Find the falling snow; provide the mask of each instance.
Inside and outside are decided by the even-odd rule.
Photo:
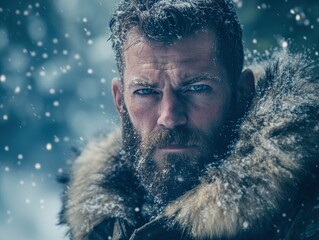
[[[249,222],[245,221],[243,224],[243,228],[246,229],[249,227]]]
[[[49,93],[53,95],[54,94],[56,93],[55,89],[53,88],[52,87],[49,91]]]
[[[283,49],[284,48],[287,48],[288,46],[288,42],[287,41],[283,41],[281,45]]]
[[[116,111],[112,103],[111,80],[119,75],[114,62],[114,57],[105,27],[110,11],[118,1],[75,1],[28,1],[1,2],[0,11],[0,130],[2,134],[0,140],[1,167],[0,182],[4,183],[10,180],[10,185],[0,190],[0,209],[5,206],[4,218],[0,225],[1,230],[6,229],[4,239],[63,239],[64,233],[55,227],[58,204],[50,202],[54,199],[58,202],[59,194],[53,184],[56,184],[53,176],[67,172],[67,161],[73,159],[72,147],[82,145],[98,133],[111,131],[120,124],[116,119]],[[245,47],[257,55],[260,51],[270,56],[273,47],[287,49],[297,49],[309,48],[311,57],[318,59],[319,53],[317,44],[319,37],[318,33],[319,23],[318,6],[307,1],[261,1],[233,0],[243,22]],[[35,229],[49,229],[52,238],[44,231],[31,231],[18,229],[23,225]],[[44,221],[38,217],[40,210],[51,219]],[[248,228],[251,224],[246,221],[242,223],[242,228]],[[137,207],[132,207],[137,212],[142,211]],[[36,197],[34,192],[42,189]],[[18,220],[20,210],[22,218]],[[265,27],[265,22],[272,27]],[[24,232],[31,235],[24,237]],[[287,217],[284,212],[281,217]],[[24,176],[19,175],[26,171]],[[14,205],[15,200],[19,203]]]
[[[4,75],[0,75],[0,80],[1,82],[5,82],[6,80],[6,76]]]
[[[54,141],[55,143],[59,143],[60,141],[60,139],[56,136],[54,136]]]
[[[47,151],[51,151],[52,149],[52,144],[51,143],[47,143],[46,145],[46,149]]]
[[[16,93],[14,94],[18,94],[22,91],[21,90],[20,86],[17,86],[14,91]]]
[[[59,101],[54,101],[53,104],[54,107],[58,107],[60,105]]]
[[[36,163],[34,166],[36,170],[40,170],[41,168],[41,164],[40,163]]]

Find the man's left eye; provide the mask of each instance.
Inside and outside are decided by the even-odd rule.
[[[154,90],[150,88],[144,88],[142,89],[137,90],[133,93],[140,95],[143,95],[141,96],[146,95],[154,94],[158,93]]]
[[[201,92],[209,89],[209,86],[201,84],[197,84],[199,85],[193,85],[188,88],[187,91],[196,92]]]

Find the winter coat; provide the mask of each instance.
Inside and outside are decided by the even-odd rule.
[[[319,84],[314,63],[302,55],[292,55],[286,52],[281,52],[261,63],[252,67],[256,76],[256,92],[250,109],[241,122],[239,129],[239,136],[230,155],[225,158],[219,167],[208,169],[201,183],[168,205],[162,215],[148,222],[140,215],[144,205],[143,194],[127,160],[121,158],[121,133],[115,132],[88,145],[74,163],[70,175],[64,195],[63,208],[61,212],[61,223],[69,226],[69,236],[74,240],[101,239],[128,240],[153,239],[196,239],[200,240],[219,239],[319,239],[319,104]]]

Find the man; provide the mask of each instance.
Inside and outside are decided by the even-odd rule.
[[[123,0],[115,12],[110,24],[120,78],[113,80],[112,87],[115,105],[122,120],[122,134],[116,132],[88,146],[75,162],[65,195],[65,201],[61,215],[61,222],[69,225],[71,239],[233,239],[315,239],[319,237],[318,163],[319,149],[319,116],[318,81],[312,76],[313,68],[309,60],[301,55],[292,56],[288,53],[277,54],[270,63],[261,63],[254,73],[249,69],[243,70],[243,51],[240,26],[235,12],[231,4],[224,0]]]

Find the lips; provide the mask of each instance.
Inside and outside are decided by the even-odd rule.
[[[153,152],[157,151],[162,152],[190,152],[188,153],[195,152],[193,151],[200,148],[198,147],[207,143],[203,139],[203,134],[200,133],[194,130],[183,128],[177,128],[175,129],[160,129],[156,131],[152,132],[147,135],[145,139],[143,139],[141,145],[145,147],[142,148],[146,151]]]
[[[158,149],[169,151],[179,151],[188,150],[195,147],[196,146],[181,145],[175,144],[172,144],[168,145],[162,146]]]
[[[177,145],[167,145],[169,146],[165,146],[160,149],[180,149],[189,148],[187,146]]]

